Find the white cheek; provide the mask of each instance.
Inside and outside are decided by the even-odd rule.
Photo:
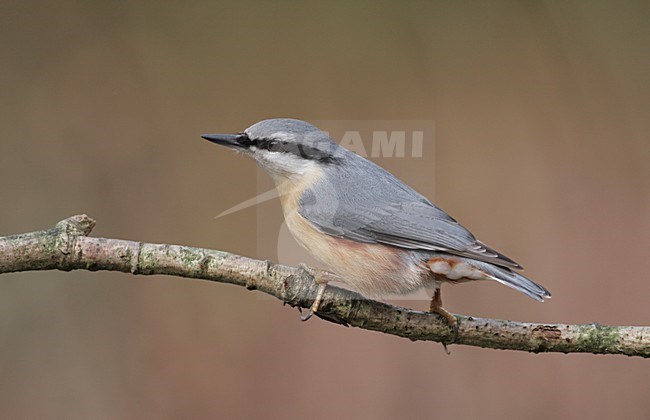
[[[285,161],[285,162],[289,167],[294,168],[300,171],[304,171],[314,167],[314,163],[313,161],[295,157],[290,157],[290,158]]]
[[[297,157],[288,153],[273,152],[269,153],[265,151],[262,153],[257,153],[256,158],[263,168],[273,173],[287,177],[294,176],[300,176],[304,175],[317,167],[315,162]]]

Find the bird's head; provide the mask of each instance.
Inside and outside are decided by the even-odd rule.
[[[339,163],[345,150],[332,141],[327,134],[316,127],[306,122],[293,119],[269,119],[257,123],[237,134],[208,134],[201,136],[205,139],[243,153],[251,157],[277,181],[283,179],[307,175],[314,170],[321,170],[330,165],[335,165]]]

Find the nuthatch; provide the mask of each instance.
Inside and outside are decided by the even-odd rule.
[[[381,167],[338,145],[325,133],[309,123],[292,119],[271,119],[256,123],[241,133],[202,135],[205,139],[251,156],[273,179],[279,194],[286,223],[294,238],[333,273],[320,271],[314,276],[319,286],[315,300],[304,320],[317,312],[328,280],[339,280],[367,296],[408,293],[424,287],[433,293],[430,310],[446,319],[456,335],[458,330],[458,320],[442,306],[440,287],[443,282],[457,283],[479,280],[493,280],[519,291],[538,301],[552,297],[548,290],[518,273],[523,268],[511,259],[487,246],[445,212]]]

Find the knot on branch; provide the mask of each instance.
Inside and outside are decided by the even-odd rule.
[[[60,231],[62,235],[75,236],[88,236],[96,224],[96,221],[88,216],[84,214],[81,215],[76,215],[66,219],[59,222],[55,225],[56,229]]]
[[[72,270],[70,254],[71,256],[74,252],[76,238],[80,236],[87,236],[92,230],[96,224],[95,220],[84,214],[80,215],[76,215],[61,221],[55,225],[55,229],[57,232],[57,237],[55,241],[56,248],[61,254],[61,262],[65,269]]]

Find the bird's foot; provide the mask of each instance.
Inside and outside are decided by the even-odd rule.
[[[316,270],[309,267],[302,263],[298,265],[299,267],[313,277],[318,286],[315,298],[311,306],[306,314],[301,316],[300,318],[302,322],[309,320],[318,310],[323,298],[324,292],[329,281],[336,279],[336,275],[330,272],[322,270]]]
[[[459,319],[455,316],[441,307],[430,311],[442,317],[445,322],[451,330],[452,336],[450,340],[442,343],[446,353],[451,354],[447,346],[452,344],[456,342],[458,337],[459,329]]]
[[[447,346],[451,344],[455,343],[458,337],[460,320],[454,315],[442,307],[441,294],[440,289],[437,289],[432,299],[429,312],[434,313],[442,317],[446,324],[450,327],[452,334],[451,340],[446,342],[442,343],[446,353],[450,354]]]

